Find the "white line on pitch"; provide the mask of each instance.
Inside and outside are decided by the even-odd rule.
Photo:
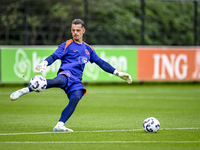
[[[89,131],[81,131],[67,132],[36,132],[22,133],[1,133],[0,135],[15,135],[30,134],[45,134],[60,133],[72,133],[76,132],[74,133],[81,132],[118,132],[131,131],[135,131],[144,130],[142,129],[135,129],[131,130],[103,130]]]
[[[22,142],[16,141],[3,141],[5,142],[0,142],[0,143],[11,144],[32,144],[30,143],[35,144],[59,144],[57,143],[64,144],[109,144],[124,143],[124,144],[129,143],[200,143],[200,141],[26,141]]]
[[[87,132],[125,132],[136,131],[140,131],[144,129],[133,129],[131,130],[104,130],[88,131],[82,131],[66,132],[35,132],[19,133],[0,133],[0,135],[22,135],[37,134],[50,134],[65,133],[72,133],[76,132],[74,133]],[[200,129],[200,128],[164,128],[162,129],[159,130],[196,130]]]

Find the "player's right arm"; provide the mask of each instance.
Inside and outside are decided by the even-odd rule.
[[[40,73],[44,71],[47,67],[48,66],[49,66],[58,59],[58,56],[54,54],[53,54],[48,57],[42,62],[36,66],[35,71],[36,73]]]
[[[59,45],[57,49],[53,54],[46,58],[46,59],[36,66],[35,71],[36,73],[40,73],[44,71],[47,67],[48,66],[49,66],[54,62],[61,57],[62,57],[61,54],[62,56],[65,48],[66,42],[62,43],[61,45]]]

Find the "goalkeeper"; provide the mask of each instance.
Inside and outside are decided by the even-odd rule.
[[[109,73],[114,74],[118,76],[128,82],[129,84],[133,82],[130,75],[119,71],[114,68],[108,63],[103,60],[97,55],[92,47],[83,41],[83,35],[85,32],[84,22],[79,19],[74,19],[71,25],[71,31],[73,39],[68,40],[60,45],[58,47],[56,51],[42,62],[36,66],[35,71],[36,73],[40,73],[45,70],[47,66],[49,66],[58,59],[62,60],[61,61],[61,65],[58,71],[57,76],[53,79],[47,79],[47,85],[46,89],[56,87],[63,89],[69,98],[69,102],[62,112],[59,121],[53,129],[53,131],[58,131],[73,132],[73,130],[65,127],[65,123],[70,117],[73,113],[79,101],[86,92],[86,90],[83,85],[81,81],[82,81],[82,76],[84,69],[85,65],[88,61],[96,63],[100,68]],[[32,91],[31,86],[18,90],[14,92],[10,95],[11,100],[16,100],[21,96]]]

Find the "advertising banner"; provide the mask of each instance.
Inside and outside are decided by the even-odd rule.
[[[137,70],[137,50],[133,48],[94,48],[99,57],[109,63],[115,68],[123,72],[125,72],[129,73],[132,77],[133,80],[136,80]],[[90,81],[105,81],[122,81],[121,79],[111,74],[107,73],[94,63],[92,65],[91,63],[87,63],[85,67],[83,78],[83,81],[89,82]]]
[[[43,60],[50,55],[55,51],[56,47],[43,48],[31,47],[23,48],[2,48],[1,51],[1,82],[26,82],[30,80],[36,73],[34,72],[34,68]],[[60,64],[59,60],[49,67],[42,73],[40,74],[46,77],[51,78],[55,77],[57,71],[60,65]]]
[[[1,83],[7,83],[11,82],[13,83],[28,82],[35,75],[34,68],[47,57],[55,51],[57,47],[56,46],[44,47],[46,46],[36,47],[24,47],[22,46],[18,48],[13,47],[7,48],[1,48]],[[94,47],[97,54],[103,59],[119,70],[121,71],[128,72],[132,76],[133,80],[136,80],[137,70],[136,65],[137,67],[137,53],[136,49],[132,48],[96,48]],[[83,81],[88,82],[95,82],[118,81],[122,82],[123,81],[119,78],[103,71],[95,63],[91,64],[90,62],[86,64],[83,76]],[[41,73],[45,78],[50,79],[55,77],[60,66],[60,61],[58,60]]]
[[[191,81],[195,81],[200,80],[200,49],[196,48],[181,47],[177,48],[171,47],[147,47],[145,48],[138,48],[138,63],[137,80],[142,81]]]
[[[200,81],[200,47],[140,47],[106,46],[98,46],[94,47],[94,48],[99,57],[111,64],[112,66],[121,71],[129,73],[132,77],[133,81]],[[35,75],[34,68],[47,57],[53,53],[57,48],[57,46],[19,46],[17,47],[5,47],[1,48],[1,83],[20,83],[24,82],[27,83]],[[83,75],[83,82],[125,82],[117,77],[104,71],[98,66],[95,63],[91,64],[90,62],[86,64],[85,69]],[[58,60],[41,73],[45,78],[50,79],[55,77],[60,66],[60,60]]]

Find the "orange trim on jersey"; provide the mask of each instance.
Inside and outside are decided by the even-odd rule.
[[[65,51],[69,44],[70,44],[74,41],[71,39],[69,40],[67,40],[66,43],[64,51]]]
[[[94,49],[88,44],[84,42],[84,43],[90,47],[93,51],[94,53]]]
[[[83,94],[83,97],[85,95],[87,91],[85,90]]]
[[[72,76],[69,74],[71,73],[64,74],[66,73],[60,73],[58,74],[62,74],[68,77]]]

